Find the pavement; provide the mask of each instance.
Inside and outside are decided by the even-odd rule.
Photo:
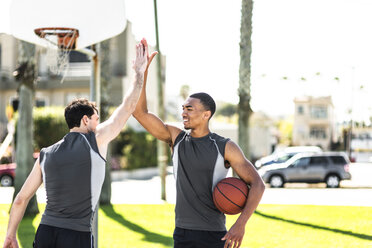
[[[296,183],[298,184],[287,184],[283,189],[275,189],[268,186],[261,201],[262,204],[294,204],[319,205],[367,206],[372,207],[372,163],[355,163],[350,166],[350,172],[352,175],[352,180],[342,181],[340,188],[334,189],[330,189],[326,188],[324,183],[314,184]],[[114,204],[161,204],[165,202],[161,198],[161,183],[157,168],[148,168],[130,172],[112,172],[112,195],[111,202]],[[166,177],[166,192],[167,202],[174,204],[176,198],[175,181],[172,172],[172,167],[167,167],[168,173]],[[11,203],[12,197],[14,191],[14,187],[0,187],[0,203]],[[42,185],[37,192],[37,198],[39,203],[45,203],[46,200],[44,187]]]

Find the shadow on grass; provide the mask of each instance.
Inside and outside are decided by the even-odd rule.
[[[102,206],[100,207],[103,212],[110,218],[116,221],[120,224],[129,229],[136,232],[140,233],[144,235],[144,240],[154,243],[160,243],[168,246],[172,246],[173,244],[173,238],[156,233],[149,231],[138,225],[134,223],[129,221],[115,211],[112,205],[108,205],[106,206]]]
[[[372,236],[371,235],[356,233],[349,231],[338,229],[321,226],[308,223],[301,222],[292,220],[286,219],[279,217],[271,215],[266,214],[259,211],[255,211],[255,215],[256,214],[263,217],[271,219],[285,222],[289,223],[317,229],[339,233],[345,235],[347,235],[362,239],[368,240],[372,240]]]
[[[21,247],[27,248],[28,247],[32,247],[33,242],[35,237],[36,230],[32,223],[34,222],[32,221],[36,218],[36,214],[35,216],[30,216],[24,217],[19,226],[18,233],[18,239]]]

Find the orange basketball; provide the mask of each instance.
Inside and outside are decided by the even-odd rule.
[[[249,191],[248,187],[244,181],[238,178],[233,177],[229,177],[221,180],[215,187],[213,193],[213,198],[215,206],[222,212],[226,214],[230,214],[231,215],[240,213],[244,207],[248,196]]]

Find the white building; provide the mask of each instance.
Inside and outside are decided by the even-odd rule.
[[[294,146],[303,146],[307,145],[318,146],[325,150],[330,149],[330,145],[332,141],[336,141],[336,122],[332,100],[331,96],[321,97],[302,96],[304,97],[298,97],[294,99],[295,107],[292,141]]]
[[[372,162],[372,127],[354,127],[353,126],[351,143],[352,157],[355,158],[356,162]]]
[[[277,138],[276,140],[277,131],[273,120],[263,113],[261,112],[253,112],[250,118],[249,136],[250,142],[250,158],[253,160],[266,156],[272,153],[274,149],[277,144]],[[216,122],[212,120],[210,126],[211,131],[216,133],[222,136],[229,138],[237,144],[239,143],[238,136],[238,126],[235,124],[231,124]]]

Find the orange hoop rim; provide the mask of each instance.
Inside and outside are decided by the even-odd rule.
[[[79,33],[78,29],[73,28],[61,27],[46,27],[42,28],[38,28],[34,30],[35,34],[44,39],[45,35],[56,35],[60,37],[63,37],[67,35],[73,34],[77,37],[79,37]]]
[[[79,30],[74,28],[62,27],[44,27],[42,28],[38,28],[34,30],[35,34],[41,38],[46,40],[57,46],[58,48],[66,50],[72,50],[76,48],[76,43],[79,36]],[[57,44],[52,43],[47,37],[49,36],[56,36],[57,38]]]

